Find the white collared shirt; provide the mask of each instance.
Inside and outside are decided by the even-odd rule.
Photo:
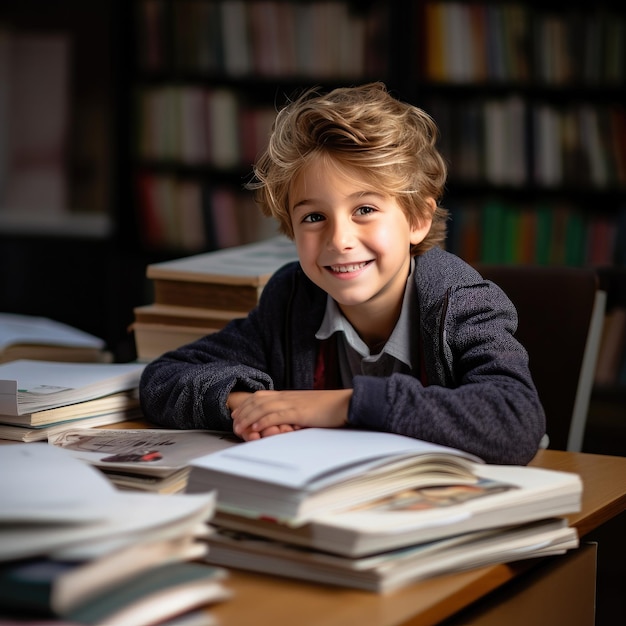
[[[317,339],[324,340],[337,333],[339,368],[342,384],[346,388],[352,387],[352,380],[355,375],[365,375],[381,377],[388,376],[394,373],[411,373],[417,365],[417,341],[410,341],[413,333],[420,332],[410,312],[416,310],[416,304],[412,302],[416,297],[414,283],[412,279],[413,265],[407,281],[400,316],[389,338],[380,351],[373,354],[347,319],[342,314],[336,302],[328,295],[325,314],[320,327],[316,335]]]

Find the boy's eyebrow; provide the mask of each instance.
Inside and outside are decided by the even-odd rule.
[[[352,193],[347,196],[347,200],[354,200],[365,197],[370,197],[383,198],[384,194],[371,190],[364,190],[362,191],[357,191]],[[292,210],[294,210],[302,205],[313,204],[316,202],[315,198],[305,198],[300,200],[293,205]]]

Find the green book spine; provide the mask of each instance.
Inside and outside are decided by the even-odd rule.
[[[552,236],[552,208],[544,205],[537,208],[536,212],[537,216],[536,223],[536,241],[535,250],[536,258],[535,260],[538,265],[548,265],[550,262]]]
[[[566,224],[565,247],[565,261],[566,265],[578,267],[583,265],[585,261],[586,251],[586,230],[585,221],[580,211],[570,211]]]
[[[520,250],[521,242],[521,226],[520,211],[516,207],[506,206],[503,211],[502,257],[501,261],[505,263],[520,263],[522,254]]]
[[[492,201],[486,203],[483,208],[483,235],[481,249],[481,260],[485,263],[501,263],[503,254],[502,252],[503,246],[504,233],[503,226],[503,216],[504,212],[503,207],[499,202]]]

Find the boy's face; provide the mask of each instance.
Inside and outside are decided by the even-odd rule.
[[[430,227],[430,219],[412,228],[406,215],[394,198],[376,193],[362,173],[342,168],[328,159],[316,158],[294,180],[290,189],[289,204],[294,233],[294,238],[301,266],[308,277],[334,299],[349,319],[366,314],[375,318],[399,311],[410,269],[410,247],[421,242],[427,234]]]

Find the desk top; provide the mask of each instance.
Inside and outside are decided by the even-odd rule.
[[[457,574],[442,576],[417,583],[390,594],[384,595],[232,570],[228,583],[235,595],[230,601],[211,607],[211,611],[218,619],[221,626],[239,626],[253,623],[257,626],[281,626],[289,624],[300,626],[344,626],[349,623],[364,626],[389,626],[403,624],[414,626],[430,626],[438,623],[530,568],[537,560],[485,567]],[[582,511],[568,517],[570,524],[576,527],[582,537],[626,509],[626,458],[548,450],[541,450],[530,464],[535,466],[578,473],[583,481]]]
[[[569,523],[578,529],[579,536],[583,537],[604,523],[626,510],[626,457],[548,450],[541,450],[529,465],[551,469],[576,473],[581,476],[583,483],[582,508],[580,512],[568,516]]]

